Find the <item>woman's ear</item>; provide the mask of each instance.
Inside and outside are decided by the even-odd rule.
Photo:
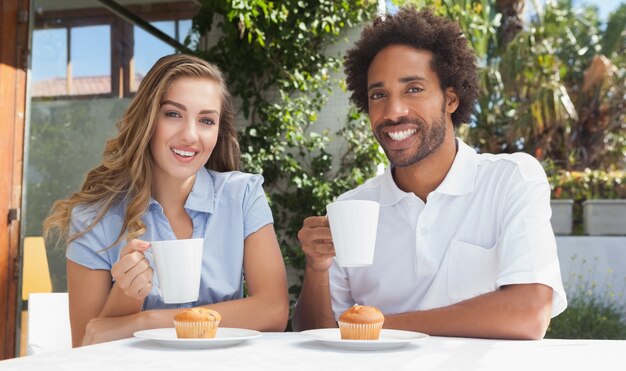
[[[447,113],[451,114],[455,112],[458,107],[459,103],[459,99],[453,87],[448,87],[445,91],[446,102],[446,106],[445,108]]]

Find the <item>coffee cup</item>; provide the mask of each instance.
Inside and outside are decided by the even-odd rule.
[[[373,261],[375,248],[377,228],[380,205],[376,201],[362,200],[347,200],[334,202],[326,206],[328,216],[337,263],[343,267],[355,267],[371,265]]]
[[[153,281],[154,286],[165,304],[184,303],[193,302],[198,300],[201,277],[204,238],[197,238],[195,239],[186,239],[159,241],[152,241],[150,248],[147,252],[152,255],[158,280],[158,285]]]

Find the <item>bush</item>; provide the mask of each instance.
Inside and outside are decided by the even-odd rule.
[[[605,303],[593,296],[583,296],[570,299],[568,307],[565,311],[551,321],[550,325],[546,334],[545,338],[574,339],[616,339],[621,340],[626,339],[626,323],[623,318],[625,313],[618,305],[610,303]]]
[[[573,234],[578,235],[583,234],[583,211],[582,204],[585,200],[594,199],[626,199],[626,172],[622,171],[615,171],[595,170],[586,169],[582,172],[578,171],[573,171],[557,170],[550,161],[544,161],[544,167],[548,175],[548,179],[551,187],[551,199],[570,199],[574,200],[573,211]]]
[[[326,49],[344,38],[346,30],[357,27],[375,14],[377,2],[371,0],[311,1],[290,0],[280,1],[255,0],[225,1],[202,0],[200,10],[193,22],[193,29],[197,36],[188,38],[189,47],[203,58],[220,66],[224,72],[244,126],[239,132],[242,155],[242,170],[262,174],[265,180],[264,185],[273,213],[277,235],[286,265],[299,270],[304,269],[305,259],[296,238],[297,233],[305,217],[325,214],[325,206],[341,193],[355,187],[376,174],[376,165],[385,161],[372,134],[367,119],[354,111],[348,113],[340,130],[331,133],[328,123],[320,123],[319,115],[334,90],[345,89],[345,83],[338,77],[341,66],[341,56]],[[214,45],[205,50],[203,43],[192,44],[190,40],[199,40],[210,31],[219,38]],[[300,282],[295,282],[289,290],[296,298],[301,288]]]
[[[617,294],[615,288],[615,278],[610,271],[607,280],[602,288],[594,281],[595,267],[585,270],[586,260],[580,261],[579,273],[572,273],[569,280],[564,283],[569,302],[566,310],[558,316],[552,319],[545,337],[549,338],[572,339],[626,339],[626,312],[619,303],[617,299],[622,299],[623,293],[623,286]],[[572,256],[572,266],[577,263],[577,257]]]
[[[572,199],[578,202],[590,199],[622,199],[626,198],[626,173],[623,171],[610,171],[585,169],[583,172],[574,171],[573,172],[561,170],[549,175],[549,179],[552,191],[552,199]]]

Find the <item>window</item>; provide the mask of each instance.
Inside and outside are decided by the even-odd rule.
[[[32,98],[63,99],[85,98],[97,96],[108,96],[127,97],[132,95],[149,69],[161,56],[173,53],[176,49],[138,26],[132,25],[111,10],[99,6],[98,2],[81,0],[68,1],[61,4],[48,0],[36,0],[35,5],[35,28],[33,32],[32,76],[31,93]],[[131,15],[140,17],[156,28],[177,41],[183,43],[191,28],[191,19],[199,9],[195,1],[174,0],[169,2],[146,2],[139,5],[127,5],[124,9]]]
[[[74,27],[69,28],[36,30],[33,33],[32,97],[40,97],[82,95],[111,94],[111,78],[110,25],[100,26]]]

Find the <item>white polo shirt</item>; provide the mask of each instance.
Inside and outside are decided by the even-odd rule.
[[[544,284],[553,288],[552,317],[566,309],[567,303],[561,277],[555,238],[551,227],[550,188],[543,168],[536,159],[524,153],[508,154],[478,154],[458,138],[458,150],[451,168],[440,186],[428,195],[426,204],[414,194],[402,191],[396,186],[390,169],[355,189],[340,196],[340,200],[358,199],[373,200],[381,204],[373,265],[367,267],[341,268],[334,262],[330,270],[330,284],[333,309],[336,319],[349,307],[355,304],[377,306],[385,315],[442,307],[495,290],[503,285],[533,283]]]

